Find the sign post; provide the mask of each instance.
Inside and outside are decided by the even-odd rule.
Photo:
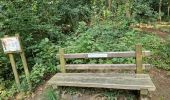
[[[20,54],[23,65],[26,76],[27,81],[29,86],[30,91],[32,87],[31,86],[30,77],[29,79],[30,75],[29,77],[29,72],[27,63],[25,55],[25,53],[22,46],[20,41],[20,37],[19,34],[16,34],[16,37],[19,37],[19,41],[22,53],[21,51]]]
[[[12,37],[8,37],[6,34],[3,39],[2,37],[1,40],[4,53],[7,54],[8,54],[10,60],[14,75],[16,83],[19,89],[20,85],[20,83],[18,73],[16,68],[16,64],[14,59],[14,55],[12,54],[16,53],[20,53],[20,54],[22,61],[24,69],[26,76],[27,81],[29,86],[29,89],[31,89],[31,83],[29,77],[29,72],[26,59],[25,54],[22,47],[20,42],[20,38],[18,34],[16,34],[16,35]]]

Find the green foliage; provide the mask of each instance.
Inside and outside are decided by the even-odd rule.
[[[155,53],[153,60],[154,59],[153,61],[156,66],[156,67],[161,68],[168,70],[170,70],[170,65],[169,67],[170,63],[170,53],[169,55],[170,49],[170,38],[167,38],[169,39],[165,42],[166,41],[162,41],[162,44],[164,45],[158,45],[157,49],[158,47],[158,49]]]
[[[61,23],[61,22],[66,25],[71,25],[72,29],[74,30],[77,26],[79,21],[84,21],[88,22],[90,19],[91,12],[90,5],[91,1],[89,0],[78,0],[80,1],[74,0],[60,0],[57,2],[59,2],[57,7],[58,11],[58,13],[61,17],[62,19],[60,21],[60,25]]]
[[[50,42],[48,38],[46,38],[42,40],[39,44],[32,46],[32,49],[34,49],[34,52],[32,52],[36,55],[35,56],[34,58],[35,64],[32,69],[30,77],[32,82],[35,86],[42,81],[42,78],[46,76],[46,75],[50,73],[51,74],[56,72],[57,70],[57,66],[58,62],[56,61],[56,57],[55,57],[57,53],[58,49],[58,47],[51,42]]]
[[[132,9],[133,13],[132,14],[135,20],[139,22],[143,22],[147,23],[148,21],[151,22],[156,21],[156,20],[158,17],[158,13],[157,12],[152,9],[154,8],[151,8],[151,4],[152,5],[150,1],[146,0],[134,0],[133,4],[133,8]]]
[[[18,1],[3,1],[1,5],[2,7],[1,15],[0,17],[2,21],[2,29],[0,30],[3,30],[4,34],[11,34],[20,33],[20,35],[24,37],[24,39],[31,34],[34,36],[44,37],[55,38],[56,38],[57,34],[59,34],[59,28],[56,24],[57,21],[58,23],[59,17],[56,10],[54,9],[56,5],[56,2],[49,4],[49,2],[45,0],[43,2],[38,0],[36,1],[29,2],[21,0],[20,1],[16,0]],[[39,39],[41,39],[40,37]],[[26,40],[25,42],[27,42]]]
[[[79,89],[74,87],[65,87],[64,89],[64,87],[60,90],[62,91],[68,93],[66,94],[74,95],[79,93]]]
[[[43,99],[41,100],[58,100],[57,95],[58,95],[57,91],[56,91],[51,88],[47,88],[43,94]]]
[[[106,91],[102,94],[106,97],[107,97],[107,100],[117,100],[116,96],[117,97],[125,96],[127,99],[128,100],[134,100],[136,98],[134,94],[133,94],[129,91],[115,90],[109,90],[111,91]]]
[[[16,83],[12,84],[12,86],[7,88],[3,87],[1,87],[0,92],[0,99],[4,100],[5,99],[14,99],[14,95],[17,91],[18,92],[16,84],[14,84]]]
[[[99,24],[94,24],[92,28],[91,26],[88,30],[86,30],[83,32],[79,33],[77,37],[70,38],[70,39],[67,45],[72,45],[68,47],[69,50],[67,51],[72,52],[82,52],[99,51],[108,51],[112,50],[113,44],[116,44],[118,38],[122,37],[124,33],[123,32],[129,31],[127,30],[123,30],[115,28],[113,27],[116,27],[116,24],[112,22],[102,22]],[[114,41],[108,41],[110,40],[116,40]],[[79,29],[80,32],[81,28],[80,30],[81,26]],[[106,43],[105,44],[105,45],[102,44]],[[82,31],[84,30],[83,28]],[[110,45],[107,45],[108,44]]]
[[[81,29],[82,26],[80,24],[80,28],[78,28],[79,32],[81,30],[81,33],[79,33],[79,35],[75,37],[74,36],[70,38],[66,44],[67,45],[68,45],[66,49],[68,53],[87,52],[97,52],[116,51],[126,51],[135,50],[135,45],[138,44],[142,44],[145,51],[146,50],[151,50],[151,51],[153,54],[154,55],[150,58],[152,59],[147,60],[150,63],[157,66],[160,66],[161,63],[168,65],[169,64],[165,61],[159,62],[160,61],[151,58],[154,57],[152,58],[154,58],[159,55],[157,54],[163,52],[161,53],[167,52],[160,49],[160,47],[164,47],[164,45],[162,43],[163,40],[156,36],[143,32],[139,32],[131,29],[127,30],[121,30],[113,27],[117,27],[116,23],[110,22],[106,21],[108,22],[101,22],[100,24],[94,25],[86,30],[85,31],[82,27],[82,30]],[[89,61],[85,60],[83,62],[84,62],[93,63],[135,63],[135,60],[132,58],[125,59],[123,58],[114,58],[110,60],[96,60],[94,59]],[[72,63],[82,63],[82,62],[81,60],[76,60]],[[166,58],[169,56],[162,56]]]

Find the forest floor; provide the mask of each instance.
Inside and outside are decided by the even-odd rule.
[[[155,86],[156,86],[156,91],[155,91],[151,93],[152,95],[152,96],[151,100],[170,100],[170,76],[169,74],[168,76],[169,72],[163,70],[157,69],[156,68],[149,71],[151,72],[149,73]]]

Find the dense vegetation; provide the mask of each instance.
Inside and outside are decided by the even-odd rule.
[[[8,0],[0,0],[0,37],[3,37],[4,35],[8,35],[12,36],[17,33],[20,34],[28,62],[29,68],[31,75],[30,77],[33,87],[34,88],[45,80],[46,76],[51,75],[58,72],[58,62],[55,57],[56,53],[58,52],[58,48],[62,47],[66,48],[66,51],[70,53],[73,52],[105,51],[120,51],[133,50],[135,45],[135,44],[139,43],[143,44],[144,49],[150,50],[153,52],[153,56],[147,61],[151,63],[155,66],[163,69],[170,70],[170,54],[168,54],[170,51],[170,43],[152,34],[135,30],[130,26],[132,26],[138,23],[145,23],[154,24],[154,22],[159,21],[161,15],[164,21],[169,19],[167,10],[168,6],[168,0],[165,0],[161,2],[162,7],[161,12],[157,9],[160,5],[160,0],[126,0],[128,1],[120,0],[53,0]],[[0,60],[2,64],[0,68],[0,97],[5,98],[12,98],[18,91],[22,91],[26,93],[28,86],[24,83],[26,83],[25,77],[23,73],[23,67],[19,57],[16,56],[17,66],[20,76],[21,81],[22,79],[21,89],[17,89],[15,84],[11,67],[10,63],[7,56],[3,52],[1,49],[0,56]],[[127,61],[130,63],[135,62],[131,59],[113,59],[106,62],[107,63],[114,63]],[[81,63],[77,59],[74,63]],[[97,62],[93,60],[89,62]],[[102,59],[100,62],[103,63]]]

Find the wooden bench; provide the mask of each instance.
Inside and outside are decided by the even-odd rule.
[[[144,74],[143,71],[144,70],[150,65],[148,64],[142,64],[142,58],[150,55],[150,51],[142,51],[142,46],[140,45],[136,45],[136,51],[120,52],[114,52],[94,53],[84,53],[68,54],[64,54],[64,50],[62,49],[59,50],[60,65],[61,71],[63,73],[58,73],[51,78],[48,82],[48,84],[54,87],[61,86],[65,86],[82,87],[86,87],[105,88],[119,89],[134,90],[138,90],[140,93],[140,99],[142,100],[146,100],[146,99],[148,95],[149,91],[155,91],[155,87],[149,75],[150,74]],[[80,58],[84,59],[91,58],[119,58],[118,57],[124,58],[131,57],[135,58],[136,64],[66,64],[65,58],[66,59],[76,59]],[[102,70],[106,70],[104,69],[111,70],[133,70],[137,73],[112,73],[114,72],[108,73],[65,73],[69,70],[97,70],[95,69]]]

